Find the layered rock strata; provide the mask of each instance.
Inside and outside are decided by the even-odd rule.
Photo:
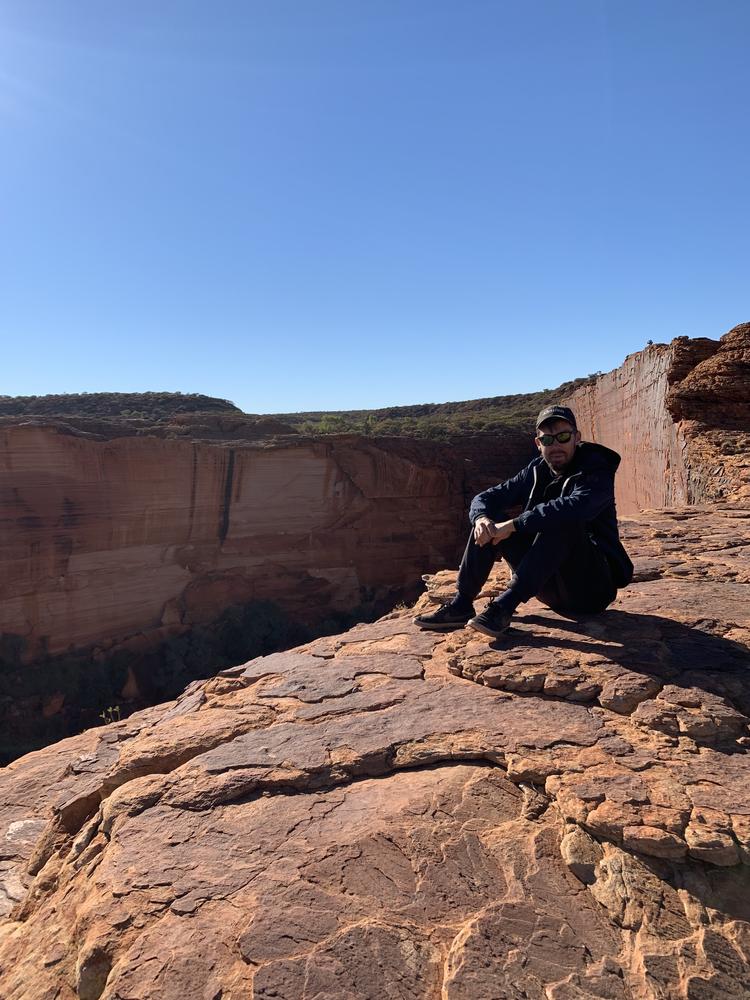
[[[468,493],[476,487],[477,473],[447,447],[420,442],[343,437],[325,440],[293,439],[273,445],[171,440],[147,436],[102,438],[60,426],[31,422],[0,426],[0,728],[0,757],[47,725],[64,736],[66,712],[72,726],[87,689],[95,689],[104,674],[120,678],[104,705],[147,698],[154,673],[167,670],[175,638],[218,620],[228,607],[273,602],[292,622],[313,625],[334,613],[390,607],[404,594],[416,595],[420,576],[427,568],[456,564]],[[519,462],[519,441],[511,441],[496,464],[507,473]],[[524,461],[531,443],[524,438]],[[161,660],[148,654],[163,649]]]
[[[709,502],[718,500],[743,501],[750,497],[750,408],[750,324],[740,324],[719,340],[678,338],[667,344],[655,344],[627,358],[622,366],[576,391],[568,401],[574,409],[584,437],[614,448],[623,456],[622,470],[617,479],[617,498],[620,511],[631,513],[644,508]]]
[[[454,556],[457,514],[463,504],[463,484],[444,456],[426,447],[418,454],[407,445],[384,447],[360,441],[315,442],[276,448],[232,448],[140,437],[98,441],[41,427],[18,426],[0,431],[3,531],[0,540],[0,631],[24,637],[24,660],[96,643],[113,643],[137,632],[209,621],[228,604],[262,598],[283,601],[292,613],[306,619],[323,607],[349,608],[362,602],[363,590],[378,592],[411,584],[430,559],[441,563]]]
[[[605,615],[584,621],[568,621],[533,602],[524,606],[509,633],[495,643],[466,629],[451,635],[419,632],[407,610],[285,653],[259,658],[190,687],[179,699],[20,759],[0,773],[0,993],[8,1000],[182,1000],[187,995],[205,998],[490,1000],[522,996],[535,1000],[725,1000],[750,994],[750,562],[750,517],[742,507],[654,512],[622,526],[636,565],[636,580]],[[431,576],[421,607],[451,591],[455,574]]]

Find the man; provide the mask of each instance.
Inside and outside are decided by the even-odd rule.
[[[613,451],[595,443],[583,443],[571,408],[557,405],[544,408],[537,417],[535,443],[540,455],[514,477],[474,497],[468,515],[473,526],[459,571],[456,596],[433,613],[416,616],[415,623],[423,629],[449,631],[469,626],[494,638],[506,631],[517,607],[535,596],[561,615],[574,616],[601,612],[614,600],[618,588],[629,584],[634,568],[619,539],[614,496],[614,477],[621,457]],[[498,554],[505,558],[513,572],[508,588],[477,615],[472,604],[485,584]],[[506,510],[524,504],[524,511],[512,520]]]

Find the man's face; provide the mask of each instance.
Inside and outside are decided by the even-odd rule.
[[[574,455],[576,446],[581,440],[580,432],[575,431],[571,424],[564,420],[554,420],[545,423],[537,430],[536,445],[541,455],[553,472],[557,473],[563,470],[570,462]],[[567,431],[573,434],[565,444],[556,440],[548,445],[544,445],[541,440],[542,435],[553,435]]]

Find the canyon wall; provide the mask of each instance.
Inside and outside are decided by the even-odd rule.
[[[750,324],[740,324],[719,340],[678,338],[667,344],[655,344],[627,358],[622,366],[576,391],[567,401],[575,411],[584,438],[613,447],[624,459],[617,479],[618,510],[622,513],[663,506],[684,505],[720,500],[742,500],[750,496],[750,464],[745,458],[749,441],[750,414],[747,401],[750,394]]]
[[[113,643],[139,631],[211,621],[228,603],[259,599],[282,600],[290,613],[309,621],[319,607],[352,608],[368,596],[410,585],[432,563],[444,564],[454,556],[457,516],[463,501],[463,482],[444,458],[427,447],[421,457],[360,442],[310,443],[281,448],[225,447],[139,437],[99,442],[46,427],[20,426],[0,431],[3,527],[0,537],[0,630],[24,636],[24,660],[94,643]]]
[[[27,748],[35,725],[46,727],[45,741],[92,722],[90,718],[64,720],[101,679],[103,705],[158,699],[169,693],[169,685],[154,678],[174,670],[174,641],[216,621],[232,606],[251,608],[272,602],[295,625],[314,626],[334,613],[368,615],[387,609],[403,597],[416,597],[423,572],[456,564],[463,541],[466,505],[475,491],[487,485],[479,452],[467,463],[467,450],[426,442],[346,436],[321,439],[289,438],[279,444],[166,440],[151,436],[103,438],[58,424],[29,421],[0,426],[0,715],[5,739]],[[491,482],[508,475],[529,456],[526,435],[508,436],[502,455],[484,454],[496,469]],[[210,673],[212,652],[203,647],[194,656]],[[254,652],[240,647],[227,654],[230,663]],[[251,633],[252,610],[238,628]],[[167,649],[169,662],[153,657],[156,649]]]

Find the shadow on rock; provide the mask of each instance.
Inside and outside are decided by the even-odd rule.
[[[689,737],[699,744],[719,747],[734,752],[747,749],[750,708],[750,652],[744,644],[707,630],[717,625],[706,622],[706,628],[690,626],[659,615],[612,610],[601,615],[577,620],[564,619],[552,613],[521,615],[506,635],[488,645],[454,640],[451,672],[491,687],[523,694],[535,694],[582,703],[594,703],[617,714],[630,716],[637,725],[675,737]]]

